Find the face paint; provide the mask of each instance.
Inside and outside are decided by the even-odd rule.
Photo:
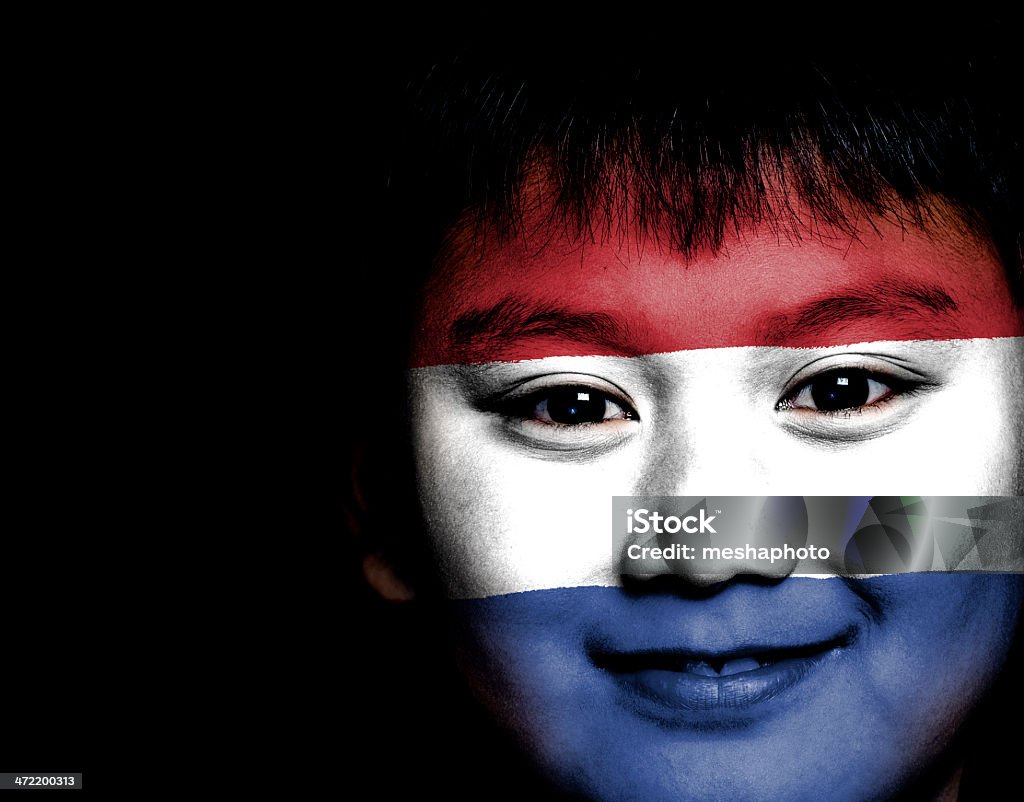
[[[984,247],[879,225],[880,233],[845,242],[783,241],[755,233],[688,262],[651,248],[641,253],[607,245],[511,243],[477,261],[464,259],[443,264],[427,288],[408,386],[420,502],[458,632],[461,665],[479,697],[551,775],[591,799],[868,799],[880,796],[938,757],[1002,665],[1024,592],[1020,575],[918,573],[870,578],[805,579],[752,564],[710,584],[683,572],[642,584],[623,576],[610,552],[611,499],[616,496],[1002,496],[1020,494],[1024,334],[998,262]]]
[[[820,349],[869,341],[942,340],[1011,337],[1024,335],[1021,313],[1013,306],[1001,263],[990,249],[968,236],[946,239],[881,221],[855,239],[788,241],[763,231],[738,237],[717,254],[705,252],[688,260],[653,246],[611,243],[571,243],[539,234],[526,240],[512,240],[482,256],[469,248],[455,249],[426,289],[411,366],[519,361],[558,356],[637,356],[697,349],[763,346]]]

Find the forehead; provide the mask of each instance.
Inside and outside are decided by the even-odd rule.
[[[752,227],[727,236],[718,250],[704,249],[686,256],[622,224],[613,235],[580,239],[552,226],[536,225],[507,240],[488,235],[458,237],[439,262],[423,293],[413,365],[495,361],[603,353],[625,356],[699,348],[756,345],[807,347],[868,341],[1018,336],[1024,332],[1021,313],[1014,307],[1002,264],[990,244],[951,222],[923,229],[878,219],[864,222],[851,233],[827,229],[782,231],[770,226]]]

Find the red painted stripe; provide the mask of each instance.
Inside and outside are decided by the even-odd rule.
[[[961,234],[943,238],[881,222],[859,238],[794,242],[763,232],[736,239],[717,254],[706,253],[689,259],[649,246],[641,253],[635,243],[607,243],[576,247],[559,240],[519,240],[471,257],[452,251],[426,289],[409,366],[521,360],[555,356],[598,355],[630,356],[704,348],[766,345],[796,347],[823,347],[870,341],[985,338],[1024,336],[1024,315],[1013,305],[1002,264],[986,244]]]

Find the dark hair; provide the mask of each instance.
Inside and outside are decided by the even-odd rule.
[[[888,17],[884,22],[845,20],[841,32],[822,31],[818,47],[782,25],[704,28],[698,24],[658,36],[626,33],[600,41],[562,30],[509,36],[500,42],[486,36],[447,46],[429,42],[392,75],[392,93],[369,107],[374,124],[367,142],[385,204],[372,221],[390,231],[389,244],[402,240],[397,271],[425,271],[453,224],[468,211],[506,235],[522,224],[524,178],[537,171],[547,179],[551,218],[575,235],[610,234],[614,219],[627,219],[633,228],[666,238],[685,255],[700,247],[716,248],[728,232],[753,222],[782,225],[795,220],[797,202],[803,218],[848,230],[859,217],[883,216],[910,225],[923,225],[951,206],[963,223],[995,243],[1018,302],[1023,298],[1020,88],[1007,25],[997,20],[927,24]]]

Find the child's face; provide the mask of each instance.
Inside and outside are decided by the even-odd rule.
[[[419,345],[409,383],[419,488],[427,530],[462,625],[462,663],[482,699],[554,775],[596,799],[872,799],[936,757],[1000,669],[1024,590],[1017,575],[905,574],[864,580],[737,577],[706,588],[684,576],[623,591],[609,537],[612,495],[1006,495],[1021,494],[1024,349],[1022,318],[1012,305],[1002,267],[990,250],[969,236],[925,234],[876,220],[856,237],[794,239],[755,231],[732,239],[721,252],[685,259],[636,238],[578,247],[557,236],[522,239],[445,261],[424,295]]]

